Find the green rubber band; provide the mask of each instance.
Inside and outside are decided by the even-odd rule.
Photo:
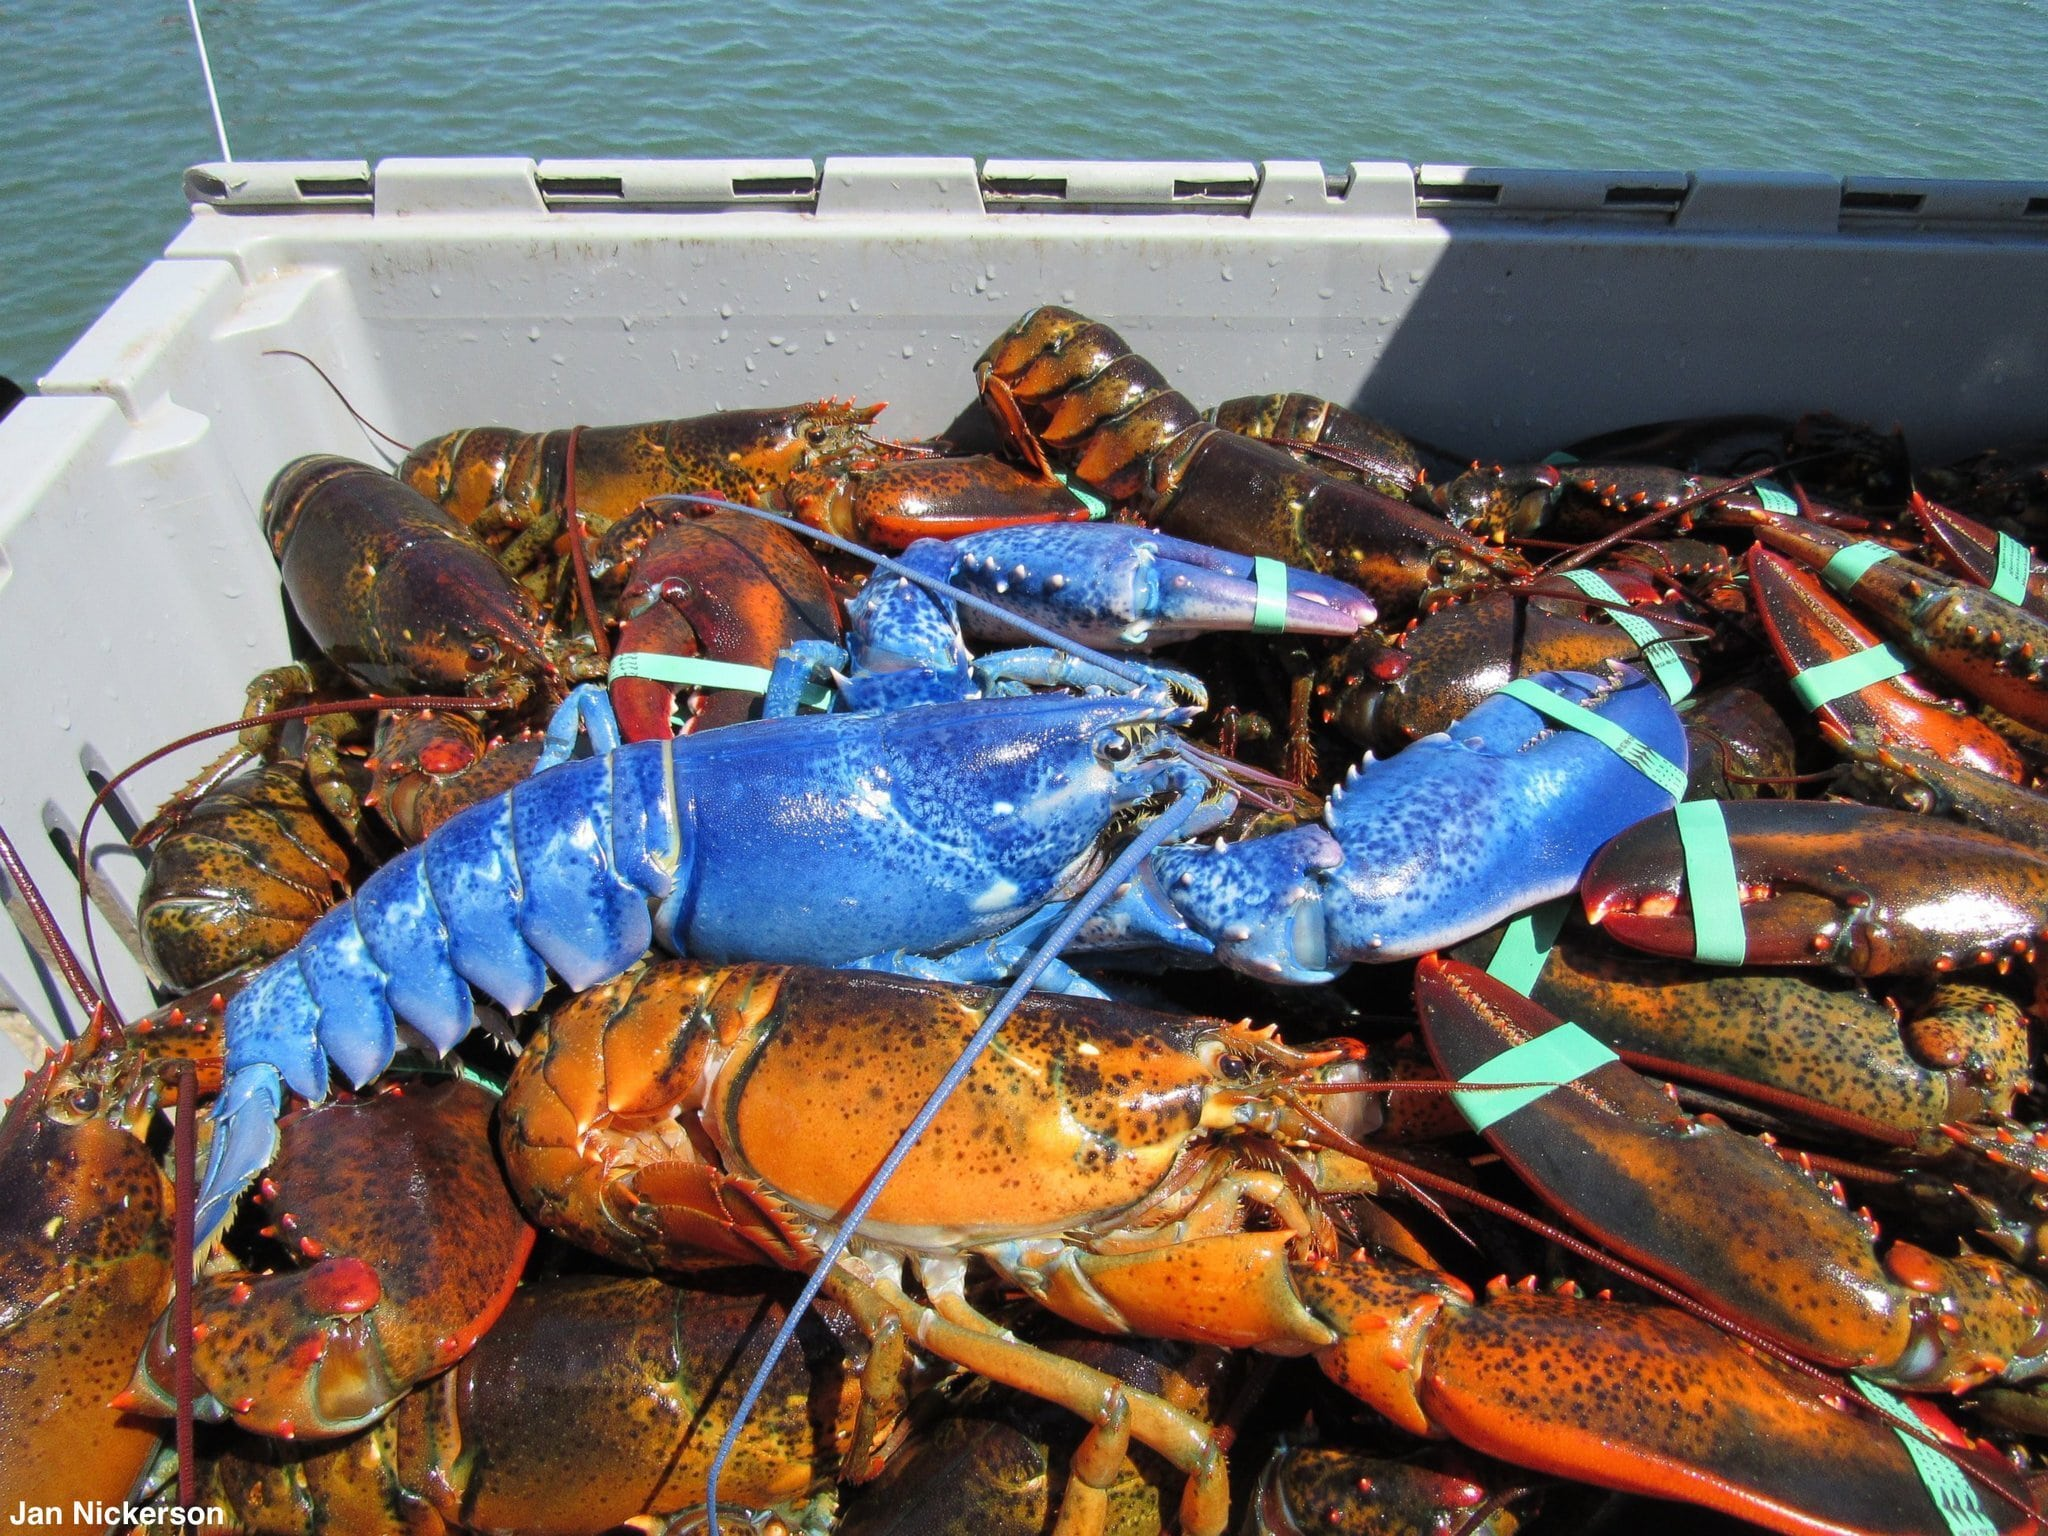
[[[1608,748],[1677,800],[1687,788],[1687,775],[1681,768],[1609,719],[1548,691],[1529,679],[1515,679],[1500,690],[1561,725],[1580,731]]]
[[[1055,475],[1058,480],[1088,511],[1092,520],[1104,520],[1110,514],[1107,502],[1085,487],[1075,482],[1071,476],[1063,473]]]
[[[1783,515],[1799,516],[1799,505],[1797,500],[1771,481],[1766,479],[1753,482],[1750,489],[1766,510]]]
[[[1566,580],[1577,586],[1590,597],[1622,606],[1606,610],[1608,615],[1622,631],[1638,644],[1641,656],[1674,704],[1690,694],[1693,684],[1676,650],[1648,620],[1630,611],[1620,593],[1597,572],[1578,569],[1561,573]]]
[[[1990,589],[1993,595],[2016,605],[2023,604],[2027,595],[2032,563],[2031,551],[2026,546],[2003,532],[1998,534],[1996,571]]]
[[[1573,1022],[1566,1022],[1541,1035],[1534,1036],[1487,1061],[1459,1079],[1459,1085],[1476,1086],[1517,1083],[1531,1086],[1494,1092],[1465,1094],[1452,1090],[1453,1101],[1475,1131],[1483,1131],[1519,1109],[1619,1058],[1616,1054]]]
[[[1846,593],[1874,566],[1897,557],[1897,552],[1885,546],[1869,541],[1861,541],[1837,551],[1820,571],[1821,579],[1836,591]]]
[[[1685,864],[1685,875],[1695,936],[1695,958],[1701,963],[1740,966],[1746,959],[1746,937],[1737,876],[1722,804],[1712,799],[1684,802],[1676,807],[1676,822]]]
[[[1978,1489],[1948,1455],[1913,1435],[1896,1429],[1923,1485],[1952,1536],[1997,1536],[1997,1526],[1985,1511]],[[1853,1375],[1850,1379],[1861,1395],[1887,1417],[1901,1424],[1919,1424],[1898,1397]]]
[[[1807,708],[1815,709],[1870,685],[1899,676],[1908,670],[1907,663],[1886,644],[1872,647],[1802,671],[1790,679],[1793,692]]]
[[[1524,996],[1530,995],[1555,944],[1571,904],[1572,897],[1568,896],[1544,904],[1515,918],[1508,926],[1487,970],[1487,974]]]
[[[652,652],[621,652],[613,657],[608,672],[608,682],[624,678],[638,678],[696,688],[706,688],[766,695],[773,675],[769,669],[699,657],[684,657]],[[800,691],[798,705],[820,709],[830,704],[833,696],[830,688],[811,682]]]
[[[688,657],[649,652],[621,652],[612,659],[608,674],[608,682],[626,678],[637,678],[686,686],[712,688],[763,695],[767,692],[772,675],[769,669],[699,657]]]
[[[1255,608],[1251,628],[1253,633],[1277,633],[1285,631],[1287,611],[1287,565],[1271,557],[1254,556],[1253,571],[1256,588]]]
[[[1567,467],[1582,462],[1578,457],[1560,450],[1549,455],[1541,461],[1544,465],[1555,467]]]

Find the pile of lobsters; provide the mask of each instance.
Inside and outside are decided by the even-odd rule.
[[[655,1531],[1491,1533],[1634,1528],[1659,1498],[1779,1532],[2020,1533],[2048,1525],[2048,1134],[2032,1078],[2048,907],[2048,636],[2048,444],[1923,466],[1902,439],[1831,417],[1725,417],[1621,429],[1523,465],[1473,464],[1329,402],[1288,394],[1196,407],[1105,324],[1045,306],[994,340],[975,369],[991,451],[884,437],[874,408],[831,401],[622,427],[464,428],[413,448],[395,473],[325,454],[286,465],[262,508],[302,655],[256,678],[232,749],[133,834],[150,856],[138,941],[173,1004],[122,1022],[69,965],[95,1025],[34,1075],[0,1122],[0,1506],[113,1527],[175,1519],[252,1532]],[[181,1398],[198,1423],[190,1458],[169,1449]],[[198,1127],[198,1162],[170,1156],[172,1120]]]

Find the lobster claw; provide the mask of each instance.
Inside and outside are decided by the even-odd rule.
[[[1278,567],[1261,583],[1254,559],[1122,523],[1034,524],[975,534],[943,544],[913,545],[906,560],[932,569],[955,586],[988,598],[1088,645],[1139,650],[1209,632],[1260,629],[1347,638],[1375,620],[1378,611],[1369,596],[1348,584],[1298,568]],[[962,615],[968,633],[1007,640],[1016,634],[981,612]]]
[[[1506,1291],[1477,1306],[1421,1277],[1390,1275],[1353,1260],[1294,1270],[1305,1302],[1340,1332],[1340,1342],[1316,1354],[1327,1375],[1383,1412],[1525,1468],[1660,1498],[1677,1497],[1785,1532],[1846,1532],[1900,1536],[1950,1528],[1903,1439],[1877,1414],[1853,1409],[1700,1320],[1672,1309]],[[1992,1532],[2039,1531],[2032,1502],[2016,1474],[1984,1457],[1964,1453],[1969,1471],[1952,1469]]]
[[[1724,803],[1748,964],[1827,964],[1861,975],[1923,974],[2032,955],[2048,912],[2048,860],[2001,837],[1907,813],[1845,803],[1756,801]],[[1629,946],[1675,959],[1697,953],[1693,907],[1675,815],[1666,811],[1634,825],[1600,849],[1585,871],[1580,890],[1588,920]]]
[[[1941,701],[1909,676],[1879,679],[1814,706],[1823,722],[1844,737],[1861,728],[1875,729],[1884,738],[1922,747],[1948,762],[1979,769],[2016,784],[2025,776],[2019,756],[1993,728]],[[1877,647],[1880,640],[1828,594],[1817,576],[1759,544],[1746,557],[1752,598],[1772,646],[1792,677]]]

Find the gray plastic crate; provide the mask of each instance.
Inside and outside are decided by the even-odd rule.
[[[2048,432],[2048,183],[1895,182],[1800,175],[1551,172],[1391,163],[1133,163],[832,158],[825,161],[534,161],[515,159],[208,165],[187,174],[193,219],[0,427],[0,648],[13,744],[0,771],[0,820],[77,932],[71,846],[94,779],[186,729],[235,714],[248,676],[286,657],[281,598],[254,510],[277,467],[312,450],[376,458],[377,447],[304,364],[264,352],[285,347],[316,357],[365,415],[409,441],[467,422],[539,426],[626,421],[838,394],[893,402],[882,426],[900,437],[940,432],[972,401],[971,360],[1030,306],[1060,301],[1110,322],[1197,401],[1280,387],[1326,394],[1475,455],[1513,456],[1626,423],[1711,411],[1828,411],[1906,427],[1917,450],[1937,457]],[[107,975],[126,1009],[149,1001],[125,926],[141,867],[108,822],[94,836]],[[76,1009],[30,941],[0,923],[0,985],[53,1040],[78,1023]],[[204,747],[141,775],[121,796],[130,813],[145,813],[205,759]],[[18,1080],[23,1051],[0,1032],[0,1093]]]

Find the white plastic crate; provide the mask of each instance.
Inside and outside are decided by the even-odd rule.
[[[2048,183],[1875,182],[1800,175],[1544,172],[1370,163],[1330,176],[1321,165],[1008,162],[921,160],[540,162],[517,159],[216,165],[188,173],[193,220],[0,427],[0,656],[11,745],[0,765],[0,819],[79,938],[69,846],[99,776],[187,729],[235,714],[248,676],[286,658],[281,594],[255,515],[266,482],[292,456],[322,450],[375,459],[378,448],[304,364],[263,353],[285,347],[316,357],[366,416],[406,440],[481,422],[533,427],[629,421],[840,394],[893,402],[882,428],[904,438],[941,432],[972,402],[971,363],[991,338],[1034,304],[1059,301],[1110,322],[1196,401],[1285,387],[1329,396],[1471,453],[1505,458],[1631,422],[1708,412],[1825,410],[1907,428],[1916,451],[1936,458],[2048,432]],[[123,929],[142,866],[102,821],[91,854],[105,887],[99,949],[122,1007],[144,1009],[149,993]],[[13,925],[0,924],[0,986],[54,1040],[80,1020],[60,981]],[[217,745],[146,771],[121,794],[130,815],[145,814]],[[22,1051],[0,1035],[0,1093],[19,1080]]]

